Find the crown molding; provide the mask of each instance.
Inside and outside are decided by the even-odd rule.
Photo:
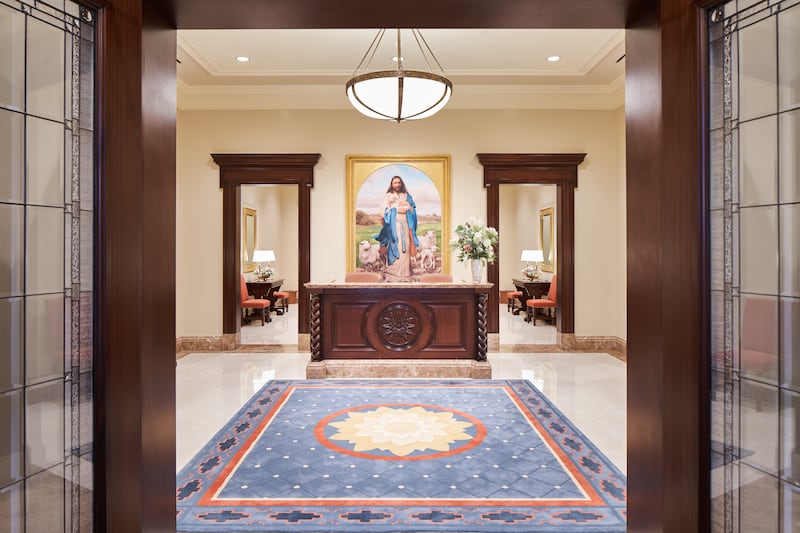
[[[190,86],[178,79],[177,107],[182,110],[294,110],[351,109],[342,85],[274,85]],[[455,88],[446,109],[615,109],[624,104],[624,76],[620,76],[610,84],[601,86],[545,85],[528,86],[524,85],[462,85]]]

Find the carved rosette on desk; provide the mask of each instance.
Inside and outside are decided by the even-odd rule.
[[[382,309],[378,314],[377,321],[379,325],[379,338],[386,347],[396,350],[406,350],[413,346],[420,335],[421,330],[420,319],[420,315],[410,306],[404,303],[397,302],[390,305]]]

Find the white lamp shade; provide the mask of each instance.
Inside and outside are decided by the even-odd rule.
[[[351,104],[360,112],[369,117],[397,121],[419,119],[431,116],[444,107],[448,101],[452,90],[452,85],[446,78],[422,72],[404,70],[402,71],[382,71],[355,77],[348,82],[346,92]]]
[[[544,258],[543,257],[543,250],[523,250],[521,256],[521,261],[534,262],[543,262]]]
[[[255,250],[253,256],[253,262],[259,263],[262,262],[269,262],[277,260],[275,254],[273,250]]]

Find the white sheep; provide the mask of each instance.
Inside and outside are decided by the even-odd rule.
[[[379,243],[370,243],[369,241],[363,240],[359,244],[359,258],[362,265],[368,267],[380,261],[379,248]]]

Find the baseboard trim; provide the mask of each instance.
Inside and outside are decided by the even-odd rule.
[[[572,350],[586,352],[605,352],[623,361],[627,361],[627,344],[626,340],[615,336],[579,336],[572,334],[557,334],[558,344],[561,349],[568,351]]]
[[[593,352],[605,352],[623,361],[627,361],[627,340],[614,336],[577,336],[573,334],[557,334],[557,345],[500,345],[499,334],[488,334],[488,352],[541,352],[564,351]],[[240,333],[217,336],[195,336],[177,337],[176,342],[176,355],[178,359],[190,353],[201,352],[259,351],[278,352],[306,352],[310,350],[309,334],[298,334],[298,345],[286,346],[265,346],[257,345],[249,346],[241,345],[241,338]]]

